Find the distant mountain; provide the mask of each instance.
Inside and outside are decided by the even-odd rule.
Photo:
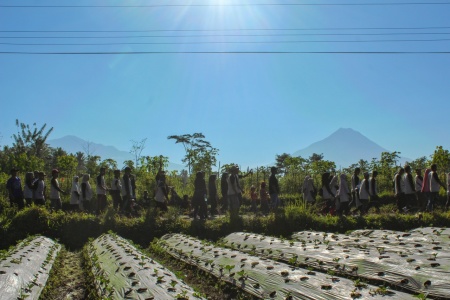
[[[324,155],[324,159],[336,162],[337,168],[341,167],[344,168],[356,163],[361,159],[367,160],[369,162],[374,158],[380,159],[381,153],[389,151],[369,139],[363,135],[361,133],[350,128],[341,128],[324,139],[314,143],[307,147],[294,153],[293,156],[299,156],[307,158],[313,153],[322,154]],[[401,158],[399,163],[402,163],[408,160],[407,158]]]
[[[82,152],[85,153],[87,152],[87,147],[89,147],[89,151],[91,155],[96,155],[100,156],[102,160],[109,158],[113,159],[117,162],[119,167],[122,166],[123,162],[127,160],[134,160],[133,156],[128,152],[119,150],[113,146],[108,146],[87,141],[80,138],[72,135],[68,135],[61,138],[47,141],[50,146],[55,148],[59,147],[70,153]],[[181,170],[185,168],[184,166],[177,164],[169,163],[168,170]]]

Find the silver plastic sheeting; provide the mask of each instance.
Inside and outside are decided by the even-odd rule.
[[[248,293],[263,299],[352,299],[356,298],[367,299],[413,299],[412,295],[394,291],[387,291],[381,288],[373,286],[357,287],[354,282],[348,279],[339,277],[332,273],[326,274],[298,268],[266,258],[254,256],[235,250],[215,246],[209,243],[181,234],[168,234],[161,238],[160,243],[170,255],[188,264],[193,265],[215,276],[221,280],[228,282],[240,288]],[[255,251],[249,244],[249,250]],[[276,250],[269,245],[268,249]]]
[[[88,254],[90,258],[96,286],[100,297],[111,299],[137,299],[148,300],[153,299],[157,300],[170,299],[202,299],[194,295],[193,289],[177,278],[174,274],[164,267],[143,254],[123,238],[109,234],[105,234],[93,241],[88,247]]]
[[[4,300],[29,299],[38,299],[48,279],[50,271],[55,259],[61,248],[59,244],[48,238],[41,236],[33,238],[27,239],[21,242],[0,261],[0,299]]]
[[[379,280],[394,284],[418,293],[422,293],[437,297],[450,298],[450,230],[443,228],[421,228],[406,232],[382,230],[357,230],[348,235],[326,233],[322,232],[300,232],[293,235],[294,240],[300,240],[306,251],[294,251],[314,260],[319,259],[325,261],[327,265],[343,264],[358,267],[358,276],[365,278]]]

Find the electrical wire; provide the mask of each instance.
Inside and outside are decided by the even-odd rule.
[[[418,54],[441,55],[445,55],[450,54],[450,51],[149,51],[127,52],[120,51],[110,52],[23,52],[11,51],[9,52],[0,52],[0,55],[143,55],[166,54],[341,54],[352,55],[356,54],[367,55],[377,55],[381,54],[392,55],[402,55],[406,54],[411,55]]]
[[[431,26],[429,27],[354,27],[332,28],[260,28],[253,28],[247,29],[243,28],[229,29],[160,29],[138,30],[0,30],[0,33],[133,33],[156,32],[212,32],[235,31],[320,31],[327,30],[331,31],[342,30],[408,30],[418,30],[441,29],[450,29],[450,26]]]
[[[142,38],[173,38],[196,37],[263,37],[286,36],[386,36],[409,35],[450,35],[450,32],[420,32],[416,33],[410,32],[401,33],[395,32],[397,33],[305,33],[271,34],[218,34],[214,35],[212,34],[208,34],[176,35],[146,35],[124,36],[0,36],[0,39],[119,39]]]
[[[342,41],[334,40],[328,40],[310,41],[306,40],[288,41],[218,41],[196,42],[129,42],[107,43],[4,43],[0,42],[0,45],[17,46],[103,46],[126,45],[194,45],[217,44],[284,44],[307,43],[351,43],[396,42],[435,42],[450,41],[450,39],[404,39],[402,40],[340,40]]]
[[[0,5],[0,8],[147,8],[170,7],[238,7],[261,6],[405,6],[418,5],[422,6],[437,5],[450,5],[450,2],[395,2],[387,3],[369,2],[367,3],[260,3],[246,4],[242,3],[218,4],[162,4],[140,5]]]

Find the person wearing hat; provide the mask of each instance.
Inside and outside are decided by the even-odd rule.
[[[19,209],[23,209],[24,207],[24,197],[22,189],[21,179],[18,176],[18,174],[19,170],[15,168],[12,168],[10,172],[11,177],[7,180],[6,187],[8,191],[9,195],[10,202],[11,208],[15,204],[17,205]]]
[[[57,210],[61,210],[62,208],[62,203],[60,195],[60,193],[65,194],[67,193],[60,188],[58,179],[59,175],[59,170],[57,169],[53,169],[52,172],[52,178],[50,184],[50,192],[51,208]]]
[[[34,204],[38,206],[44,206],[45,204],[45,193],[46,187],[44,179],[45,179],[46,174],[43,172],[38,172],[38,177],[37,181],[35,181],[34,185],[35,189],[34,198]]]

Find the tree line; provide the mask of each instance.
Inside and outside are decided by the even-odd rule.
[[[17,133],[13,135],[13,142],[11,146],[5,145],[0,151],[0,179],[5,183],[10,171],[13,167],[25,172],[37,170],[48,172],[55,168],[59,169],[62,178],[69,178],[65,184],[69,185],[73,175],[85,174],[97,174],[102,166],[108,169],[107,176],[111,177],[114,170],[120,168],[118,162],[110,158],[103,158],[97,155],[93,155],[87,145],[84,152],[68,153],[65,149],[49,147],[47,140],[54,128],[48,128],[46,123],[39,127],[36,123],[30,125],[16,120]],[[282,193],[289,194],[299,193],[304,177],[309,174],[319,187],[320,175],[325,172],[333,171],[350,175],[356,167],[369,172],[377,169],[379,176],[379,189],[381,193],[385,192],[390,193],[393,188],[392,180],[399,166],[400,152],[382,152],[380,156],[369,161],[361,159],[348,167],[337,170],[335,162],[326,160],[322,154],[315,153],[306,158],[285,153],[275,156],[275,165],[278,169],[280,184]],[[220,150],[214,147],[201,132],[192,134],[172,135],[167,138],[182,146],[185,153],[182,161],[188,170],[182,173],[177,171],[167,172],[169,184],[179,189],[184,193],[190,194],[194,175],[199,171],[203,171],[207,174],[212,174],[214,169],[224,172],[228,170],[232,163],[217,166],[217,156]],[[139,141],[132,141],[130,152],[135,159],[122,162],[123,168],[130,167],[136,176],[138,191],[151,190],[154,186],[154,177],[159,169],[168,169],[169,158],[163,155],[149,156],[143,156],[142,152],[145,147],[146,139]],[[450,171],[450,152],[439,145],[429,157],[423,156],[407,163],[413,169],[424,169],[435,163],[441,172]],[[260,181],[266,181],[270,173],[270,166],[261,166],[254,169],[252,175],[244,179],[243,185],[247,191],[251,185],[259,186]]]

